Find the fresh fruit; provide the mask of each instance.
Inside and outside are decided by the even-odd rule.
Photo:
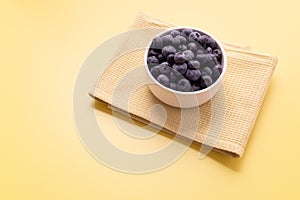
[[[162,48],[163,44],[162,38],[160,37],[155,37],[152,42],[152,43],[151,47],[154,48],[158,48],[158,49]]]
[[[193,31],[192,29],[183,29],[181,32],[181,34],[185,36],[189,36]]]
[[[212,76],[211,76],[213,80],[217,80],[217,79],[220,75],[221,74],[218,68],[218,65],[217,65],[213,67],[212,70]]]
[[[150,64],[158,64],[159,62],[159,60],[154,56],[150,56],[149,58],[148,56],[147,63]]]
[[[208,88],[211,84],[212,86],[213,81],[211,77],[207,75],[203,75],[202,78],[204,82],[204,83]]]
[[[174,54],[169,54],[167,57],[167,62],[171,65],[175,63],[174,58]]]
[[[219,59],[221,57],[222,53],[220,49],[214,49],[213,52],[214,56],[218,57],[216,58]]]
[[[157,60],[158,59],[160,63],[165,61],[165,59],[162,54],[158,54],[157,56]]]
[[[157,77],[157,81],[163,85],[165,86],[169,86],[170,82],[168,77],[166,75],[162,74],[161,74]]]
[[[171,54],[175,54],[176,53],[176,49],[172,46],[165,46],[167,47],[163,47],[162,50],[162,54],[166,59],[167,57],[167,56]]]
[[[196,54],[198,55],[199,54],[205,54],[205,52],[204,48],[197,50]],[[202,46],[201,45],[201,47],[202,47]]]
[[[207,44],[207,45],[213,49],[215,49],[217,47],[217,43],[216,42],[213,38],[209,38]]]
[[[169,74],[171,70],[170,66],[168,62],[164,62],[159,65],[160,73],[163,74]]]
[[[180,40],[177,38],[172,38],[171,40],[171,44],[174,46],[176,46],[180,45]]]
[[[211,76],[213,72],[209,67],[204,67],[201,71],[202,75],[206,75]]]
[[[213,53],[212,52],[212,48],[211,47],[207,47],[206,52],[209,54]]]
[[[186,79],[182,79],[178,81],[178,90],[181,91],[186,92],[191,91],[191,86],[190,81],[189,81]]]
[[[182,51],[187,50],[187,46],[183,44],[180,44],[178,48],[181,52]]]
[[[184,74],[187,70],[187,64],[185,63],[181,64],[175,64],[171,67],[176,71],[177,71],[182,74]]]
[[[206,45],[209,39],[209,36],[205,35],[201,35],[203,36],[199,37],[198,41],[200,44],[201,45],[204,47],[206,47]]]
[[[151,68],[150,71],[154,78],[157,78],[160,74],[160,67],[159,66],[155,66]]]
[[[173,38],[172,35],[166,35],[161,37],[162,39],[163,44],[166,45],[170,45]]]
[[[196,81],[200,78],[201,74],[201,72],[199,70],[195,69],[188,69],[185,76],[186,76],[187,79],[191,81]]]
[[[175,63],[180,64],[187,62],[186,61],[185,56],[184,55],[180,53],[176,53],[174,56],[174,59]]]
[[[198,50],[197,44],[192,42],[193,43],[189,43],[188,45],[188,49],[195,52],[196,51]]]
[[[178,72],[177,74],[173,69],[170,73],[169,78],[171,82],[175,82],[178,78],[179,74],[178,76]]]
[[[149,55],[152,56],[156,56],[160,53],[155,49],[152,49],[149,51]]]
[[[189,39],[191,42],[195,42],[198,41],[201,36],[199,32],[193,31],[195,32],[193,32],[189,35]]]
[[[196,60],[200,61],[198,62],[201,63],[201,66],[212,66],[210,67],[214,66],[215,63],[213,59],[210,54],[200,54],[196,55]]]
[[[188,64],[188,68],[191,69],[199,69],[200,68],[200,64],[199,61],[193,60],[191,61],[189,61]]]
[[[192,86],[193,91],[196,91],[201,89],[200,84],[196,82],[197,83],[193,83]]]
[[[172,82],[170,84],[170,89],[177,90],[178,88],[176,83]]]
[[[170,32],[170,36],[171,34],[174,38],[175,37],[181,34],[178,30],[173,30]]]
[[[182,36],[183,35],[179,35],[174,38],[179,40],[181,44],[185,44],[187,40],[186,37]]]
[[[151,74],[160,84],[173,90],[185,92],[196,91],[201,90],[208,87],[218,80],[223,70],[223,64],[222,66],[223,58],[222,51],[215,40],[209,36],[199,31],[186,28],[188,29],[175,29],[166,33],[165,34],[154,38],[148,51],[147,58],[147,63]]]
[[[193,60],[194,56],[194,53],[190,50],[186,50],[181,53],[186,57],[184,58],[188,61],[189,61]]]

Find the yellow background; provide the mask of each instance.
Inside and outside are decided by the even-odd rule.
[[[0,199],[161,199],[300,199],[299,185],[300,175],[299,170],[300,112],[299,99],[300,82],[299,49],[300,39],[299,3],[295,0],[249,1],[232,0],[222,1],[203,1],[199,0],[177,1],[147,1],[135,0],[119,1],[111,0],[107,1],[35,0],[16,0],[6,1],[0,0],[0,89],[1,93],[0,104],[1,117],[0,134]],[[160,19],[182,25],[199,27],[215,35],[219,40],[249,45],[255,50],[278,56],[279,62],[263,105],[243,158],[237,159],[227,157],[214,152],[203,160],[198,159],[198,146],[192,146],[177,162],[166,168],[154,173],[135,175],[118,172],[104,166],[91,157],[82,145],[77,135],[73,118],[72,99],[74,84],[81,65],[93,49],[111,36],[127,30],[136,14],[141,11]],[[97,115],[106,130],[118,132],[109,110],[97,105],[100,109]],[[155,141],[160,142],[164,140],[169,141],[162,135]]]

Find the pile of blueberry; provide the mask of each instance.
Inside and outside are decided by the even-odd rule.
[[[147,63],[150,71],[154,78],[161,84],[171,89],[186,92],[197,91],[208,87],[216,81],[222,72],[222,62],[223,56],[221,51],[215,40],[207,35],[192,29],[175,29],[160,36],[154,38],[149,49],[147,57]]]

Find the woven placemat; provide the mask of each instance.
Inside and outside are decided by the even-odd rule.
[[[226,43],[222,42],[223,46],[227,54],[228,60],[227,70],[223,82],[224,91],[222,96],[219,91],[212,100],[200,106],[199,111],[201,116],[199,120],[195,137],[190,137],[188,133],[178,133],[186,137],[192,139],[196,142],[211,146],[217,151],[236,157],[242,156],[256,119],[258,114],[272,75],[277,63],[277,58],[273,56],[250,51],[250,47]],[[128,79],[123,79],[123,77],[135,68],[143,65],[144,49],[138,49],[119,56],[116,60],[110,64],[96,83],[94,88],[90,91],[90,95],[96,99],[104,102],[111,106],[123,111],[129,112],[135,119],[145,122],[150,121],[162,127],[165,131],[175,134],[180,126],[180,109],[165,105],[154,97],[146,85],[139,88],[130,98],[127,104],[120,104],[113,102],[114,89],[119,86],[121,80],[124,88],[134,84],[136,80]],[[211,142],[207,138],[207,133],[210,127],[212,116],[212,102],[217,103],[223,101],[225,96],[225,100],[224,119],[218,135],[217,141]],[[135,29],[140,28],[147,28],[151,27],[162,28],[174,27],[175,25],[161,21],[140,13],[135,20],[131,28]],[[155,117],[149,117],[149,111],[154,104],[160,104],[165,108],[167,115],[167,120],[163,123]],[[130,49],[131,44],[130,40],[136,40],[136,38],[128,38],[119,49]],[[145,74],[139,74],[139,81],[146,79]],[[188,129],[192,129],[195,127],[185,127]]]

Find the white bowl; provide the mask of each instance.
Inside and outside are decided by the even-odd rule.
[[[164,86],[157,81],[152,75],[149,69],[147,62],[148,53],[152,40],[146,49],[144,57],[145,69],[148,79],[148,84],[149,88],[155,97],[156,96],[159,100],[171,106],[183,108],[189,108],[198,106],[210,100],[217,92],[222,82],[224,75],[226,71],[227,63],[227,59],[226,54],[220,42],[214,37],[210,34],[205,31],[201,30],[197,28],[189,27],[177,27],[166,30],[162,32],[156,36],[160,36],[170,31],[175,30],[189,28],[187,29],[192,29],[198,31],[202,34],[208,35],[208,36],[213,38],[216,42],[222,53],[222,59],[221,64],[223,67],[222,72],[218,78],[213,84],[206,88],[201,90],[190,92],[185,92],[174,90]]]

